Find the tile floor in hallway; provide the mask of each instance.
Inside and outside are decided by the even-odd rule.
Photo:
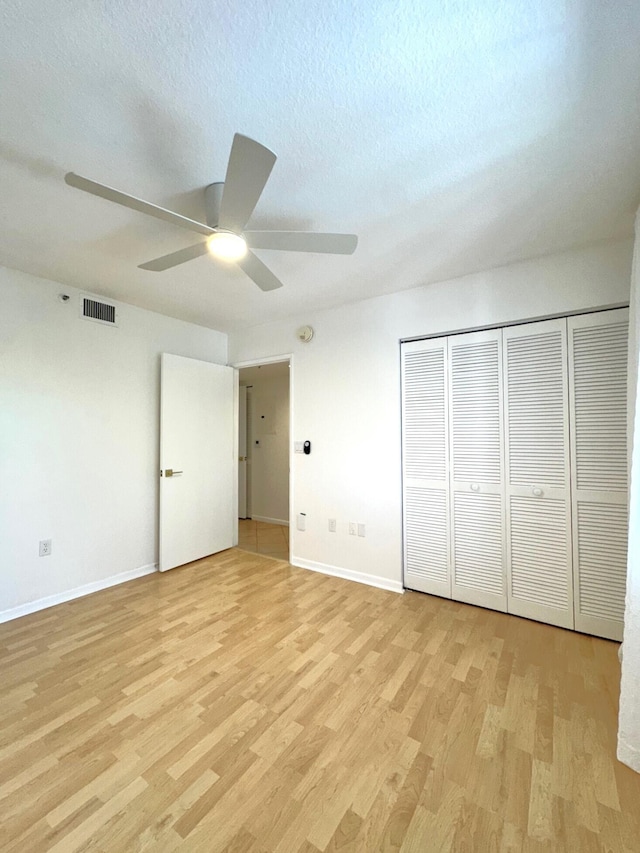
[[[244,550],[269,556],[278,559],[289,561],[289,528],[285,526],[247,519],[239,519],[239,538],[238,547]]]

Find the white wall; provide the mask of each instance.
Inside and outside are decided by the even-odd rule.
[[[251,422],[248,432],[248,448],[250,480],[251,518],[274,523],[288,524],[289,520],[289,375],[281,375],[258,377],[254,376],[251,382],[249,407]]]
[[[629,390],[630,409],[635,413],[635,422],[630,418],[630,434],[633,438],[631,461],[628,564],[625,623],[623,641],[623,653],[618,742],[618,758],[640,773],[640,415],[638,408],[640,397],[638,393],[638,361],[640,338],[640,210],[636,222],[636,240],[631,287],[630,319]]]
[[[401,588],[402,552],[401,523],[401,463],[399,339],[627,303],[633,240],[625,240],[560,254],[313,314],[302,314],[287,321],[260,326],[229,335],[231,364],[292,352],[293,440],[312,440],[311,456],[292,456],[293,512],[307,512],[306,532],[291,531],[292,562],[397,589]],[[293,332],[303,322],[315,327],[315,336],[309,344],[298,343]],[[366,523],[366,538],[347,535],[349,520]],[[338,533],[328,532],[328,518],[338,518]]]
[[[0,621],[71,596],[74,589],[86,591],[151,570],[157,559],[159,388],[159,354],[164,351],[226,364],[227,335],[122,304],[118,306],[119,328],[110,328],[80,319],[78,290],[0,267]],[[39,558],[38,540],[52,538],[52,555]],[[73,297],[65,304],[57,300],[60,291]]]

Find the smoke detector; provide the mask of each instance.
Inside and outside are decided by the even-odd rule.
[[[309,325],[305,325],[298,328],[296,332],[296,336],[300,342],[309,342],[313,338],[314,332],[313,328]]]

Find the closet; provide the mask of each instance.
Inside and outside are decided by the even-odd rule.
[[[405,587],[614,639],[621,639],[625,592],[627,520],[626,395],[628,309],[618,309],[405,343],[401,347],[402,379],[404,579]]]

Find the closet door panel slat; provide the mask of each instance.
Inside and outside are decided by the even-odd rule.
[[[409,588],[451,598],[450,547],[450,522],[448,468],[449,422],[447,394],[447,349],[446,338],[402,344],[401,354],[403,485],[403,507],[404,585]]]
[[[506,610],[506,581],[504,535],[504,467],[502,437],[502,330],[453,335],[448,340],[448,358],[450,441],[451,549],[452,598],[499,610]]]
[[[569,443],[566,320],[559,319],[503,329],[503,350],[505,382],[505,451],[506,455],[508,612],[569,628],[574,626],[571,537]]]
[[[627,432],[626,428],[627,396],[628,308],[568,318],[569,348],[570,407],[572,423],[572,526],[574,563],[575,623],[577,629],[617,640],[622,639],[627,567]]]

